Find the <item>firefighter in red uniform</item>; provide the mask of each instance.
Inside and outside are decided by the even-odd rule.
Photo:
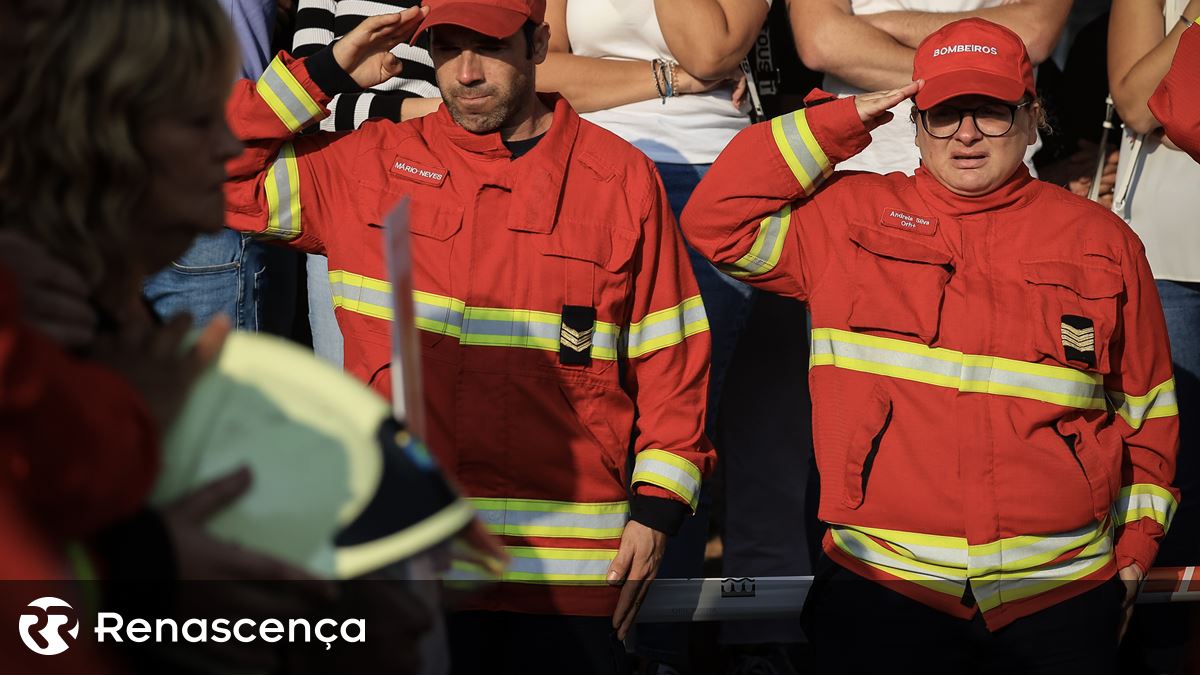
[[[1180,495],[1171,487],[1179,429],[1171,362],[1161,308],[1141,244],[1121,220],[1097,205],[1030,177],[1021,158],[1041,115],[1028,54],[1017,34],[980,18],[950,22],[918,47],[911,86],[817,105],[743,130],[699,185],[682,218],[685,235],[706,257],[743,281],[808,302],[812,313],[810,370],[816,452],[821,478],[820,517],[830,525],[823,545],[827,558],[807,601],[807,626],[822,672],[980,673],[980,660],[1002,673],[1112,672],[1127,593],[1121,578],[1135,582],[1149,569]],[[894,104],[915,94],[916,137],[923,163],[914,176],[832,172],[832,166],[862,150]]]
[[[1164,131],[1168,138],[1195,159],[1200,162],[1200,30],[1196,26],[1200,17],[1191,17],[1192,23],[1181,37],[1170,69],[1149,102],[1150,109],[1163,126]]]
[[[495,590],[450,622],[458,666],[503,671],[507,653],[514,668],[605,672],[617,667],[615,639],[628,631],[646,584],[621,582],[653,578],[665,539],[696,505],[701,480],[715,459],[702,431],[709,345],[703,306],[660,181],[651,162],[624,141],[580,119],[563,98],[535,95],[533,76],[549,42],[544,0],[446,1],[370,19],[330,48],[304,60],[280,54],[259,81],[238,83],[229,104],[229,122],[247,150],[230,164],[226,190],[228,225],[283,240],[295,248],[326,254],[348,370],[388,395],[389,334],[392,312],[380,222],[401,196],[410,196],[415,317],[421,333],[429,445],[458,480],[493,533],[503,536],[512,560]],[[323,117],[333,94],[372,86],[398,73],[399,63],[387,51],[414,31],[431,30],[432,55],[445,105],[428,117],[401,124],[376,120],[349,134],[303,137],[298,132]],[[455,637],[469,634],[476,640],[459,649]],[[631,446],[637,451],[631,475],[626,460]]]

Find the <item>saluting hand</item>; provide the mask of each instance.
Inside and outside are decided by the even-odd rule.
[[[900,88],[890,90],[862,94],[855,97],[855,103],[861,120],[869,131],[888,122],[894,117],[890,110],[904,100],[916,94],[924,83],[922,79]]]
[[[332,48],[335,61],[346,72],[364,89],[376,86],[400,74],[402,61],[389,51],[410,37],[428,12],[428,7],[411,7],[400,12],[369,17],[363,20],[356,28],[334,43]]]

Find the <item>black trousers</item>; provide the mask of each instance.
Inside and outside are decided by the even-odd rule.
[[[1116,675],[1118,638],[1125,587],[1117,577],[1087,592],[1012,623],[995,632],[988,632],[979,613],[969,620],[956,618],[910,599],[882,585],[859,577],[822,556],[804,611],[803,625],[812,647],[817,674],[919,673],[923,675],[973,675],[987,673],[1011,675],[1065,675],[1069,674]]]
[[[452,675],[561,675],[566,673],[585,675],[627,675],[630,671],[625,649],[611,626],[612,617],[589,617],[523,614],[504,612],[455,612],[446,617],[450,650]]]

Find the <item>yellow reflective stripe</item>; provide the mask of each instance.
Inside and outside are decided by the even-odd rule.
[[[1146,395],[1134,396],[1115,390],[1105,390],[1115,409],[1115,412],[1134,429],[1138,429],[1146,420],[1179,415],[1174,377],[1152,388]]]
[[[334,308],[340,307],[349,311],[379,319],[390,321],[393,316],[390,284],[342,270],[331,270],[329,274]]]
[[[458,299],[414,290],[414,323],[418,329],[455,337],[464,345],[516,347],[558,352],[561,315],[537,310],[471,307]],[[334,307],[388,321],[393,318],[393,303],[390,283],[341,270],[334,270],[329,273]],[[617,360],[621,330],[613,323],[597,321],[593,332],[591,357],[601,360]]]
[[[637,453],[631,484],[635,486],[640,483],[652,484],[675,493],[688,503],[694,512],[697,507],[702,477],[698,468],[691,462],[675,454],[658,449],[648,449]]]
[[[480,566],[460,561],[453,562],[451,570],[446,579],[453,582],[492,580],[512,582],[593,585],[603,585],[607,583],[607,572],[617,553],[616,549],[580,549],[541,547],[504,546],[510,558],[509,566],[498,576],[489,573]]]
[[[846,554],[872,567],[890,575],[957,598],[962,596],[966,586],[966,578],[964,573],[958,570],[925,563],[900,555],[888,549],[864,534],[848,528],[832,526],[830,530],[833,543]]]
[[[988,611],[1006,602],[1012,602],[1044,593],[1093,574],[1109,564],[1114,558],[1111,547],[1103,548],[1104,542],[1097,542],[1076,557],[1056,565],[1049,566],[1025,573],[990,577],[979,580],[972,580],[972,588],[978,605],[982,611]]]
[[[806,195],[811,195],[815,190],[832,171],[832,165],[812,133],[806,118],[806,111],[799,110],[771,119],[771,128],[775,143],[793,175],[800,184]]]
[[[810,367],[829,366],[933,385],[967,392],[1027,398],[1063,406],[1087,409],[1106,409],[1108,405],[1103,392],[1102,377],[1069,368],[1024,362],[1000,357],[973,355],[942,348],[931,348],[922,344],[828,328],[817,328],[812,331],[810,343]]]
[[[293,132],[299,131],[303,126],[324,112],[277,56],[270,64],[256,83],[256,91],[288,129]]]
[[[293,145],[289,142],[282,145],[276,158],[267,171],[264,182],[264,188],[268,204],[268,222],[263,234],[273,237],[288,240],[295,239],[301,232],[301,214],[299,170]]]
[[[492,534],[515,536],[563,537],[589,539],[614,539],[620,537],[629,518],[629,507],[626,501],[615,502],[583,503],[543,500],[502,498],[470,498],[478,517]]]
[[[979,545],[969,545],[965,538],[931,535],[873,528],[837,525],[831,526],[831,537],[840,550],[885,573],[960,598],[968,581],[982,609],[991,609],[1001,603],[1041,593],[1068,582],[1086,577],[1106,565],[1112,558],[1112,528],[1107,524],[1097,523],[1072,532],[1058,535],[1029,535],[1007,538]],[[1068,560],[1053,562],[1072,551],[1077,552]]]
[[[702,298],[697,294],[673,307],[648,314],[641,320],[631,325],[624,342],[626,355],[631,358],[641,357],[655,351],[681,343],[687,338],[695,334],[707,331],[709,327]]]
[[[1165,531],[1168,529],[1178,506],[1176,499],[1168,490],[1154,484],[1134,484],[1121,488],[1113,508],[1113,512],[1117,525],[1123,525],[1137,521],[1143,518],[1149,518],[1159,523]]]
[[[733,264],[722,264],[718,266],[722,272],[738,278],[761,275],[771,271],[779,261],[790,225],[791,205],[786,205],[779,211],[763,219],[760,224],[758,233],[749,252]]]

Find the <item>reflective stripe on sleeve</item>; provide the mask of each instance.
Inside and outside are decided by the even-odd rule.
[[[800,110],[771,119],[771,129],[776,145],[795,178],[800,184],[806,195],[811,195],[815,190],[832,171],[832,166],[828,158],[816,140],[807,122],[805,110]]]
[[[780,258],[790,224],[791,206],[787,205],[778,212],[771,215],[761,221],[758,233],[749,252],[733,264],[722,264],[718,266],[721,271],[733,277],[749,277],[764,274],[774,269]]]
[[[709,327],[702,298],[698,294],[673,307],[648,314],[640,321],[631,325],[624,342],[626,356],[633,358],[641,357],[663,348],[679,344],[692,335],[707,331]]]
[[[640,483],[655,485],[675,493],[688,503],[694,512],[697,507],[702,478],[699,469],[693,464],[680,456],[658,449],[646,449],[637,454],[631,482],[635,486]]]
[[[619,539],[629,518],[630,509],[627,502],[582,503],[544,500],[504,498],[469,498],[479,517],[491,534],[517,536],[562,537],[586,539]]]
[[[1167,490],[1157,485],[1140,483],[1122,487],[1112,509],[1117,525],[1123,525],[1137,521],[1143,518],[1149,518],[1162,525],[1164,532],[1168,530],[1178,505],[1173,495]]]
[[[256,83],[256,90],[289,131],[296,132],[314,118],[322,114],[322,109],[302,86],[277,56],[270,64]]]
[[[1108,405],[1104,395],[1101,376],[1069,368],[1031,363],[998,357],[966,354],[948,349],[932,348],[922,344],[826,328],[812,330],[810,345],[810,367],[830,366],[969,392],[1025,398],[1068,407],[1087,409],[1106,409]]]
[[[1116,413],[1134,429],[1138,429],[1147,419],[1175,416],[1179,414],[1175,389],[1175,380],[1171,378],[1151,390],[1143,396],[1131,396],[1120,391],[1110,390],[1105,391],[1114,406]]]
[[[329,274],[331,289],[332,303],[335,308],[340,307],[349,311],[387,321],[393,319],[393,303],[390,283],[355,274],[342,270],[331,270]]]
[[[289,142],[282,145],[275,160],[268,169],[264,183],[264,188],[268,204],[268,222],[263,234],[272,237],[287,240],[295,239],[301,232],[301,214],[299,168],[293,145]]]

